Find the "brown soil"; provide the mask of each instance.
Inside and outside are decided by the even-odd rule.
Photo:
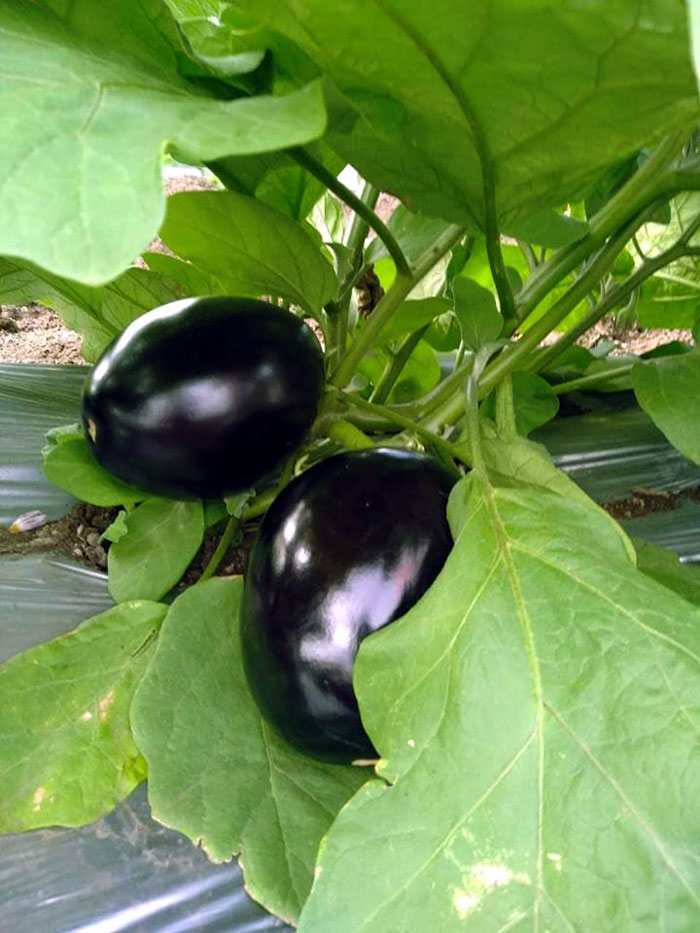
[[[675,510],[681,500],[691,498],[700,498],[700,487],[690,492],[686,491],[674,493],[637,487],[632,490],[633,496],[618,501],[602,503],[602,507],[616,520],[633,519],[651,514]]]
[[[95,570],[105,570],[110,543],[107,539],[100,540],[101,535],[114,520],[119,512],[119,508],[104,508],[78,502],[66,516],[34,530],[13,534],[0,530],[0,555],[21,555],[40,552],[59,552]],[[217,571],[217,575],[235,575],[244,573],[257,525],[253,522],[245,525],[223,558]],[[187,569],[176,589],[180,591],[196,581],[213,556],[222,531],[221,527],[206,532],[202,545]]]

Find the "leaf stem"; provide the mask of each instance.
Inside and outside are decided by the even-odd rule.
[[[430,325],[427,324],[405,337],[394,354],[390,358],[370,397],[369,401],[379,404],[383,404],[388,396],[396,381],[422,337]]]
[[[551,385],[552,390],[555,394],[560,395],[575,391],[582,388],[588,388],[593,387],[597,384],[607,382],[611,380],[629,374],[636,363],[631,363],[576,378],[569,381]]]
[[[202,572],[197,582],[201,583],[207,580],[213,576],[227,552],[230,546],[236,531],[240,524],[240,520],[233,516],[228,521],[223,533],[211,558]]]
[[[560,299],[538,320],[530,327],[518,342],[511,345],[492,363],[486,369],[480,382],[479,395],[482,399],[506,375],[520,367],[544,338],[555,328],[601,279],[641,222],[640,218],[635,218],[613,237],[591,262],[583,269],[574,283]]]
[[[529,314],[554,287],[562,279],[599,248],[626,220],[636,215],[659,196],[659,173],[679,152],[686,138],[687,133],[678,133],[663,140],[647,160],[629,180],[590,221],[588,234],[579,241],[556,250],[545,263],[541,264],[520,290],[516,303],[517,309],[521,318]]]
[[[398,274],[409,275],[410,271],[408,263],[400,246],[392,233],[368,205],[341,182],[328,169],[302,148],[294,148],[289,150],[290,156],[299,164],[322,182],[331,191],[345,203],[360,217],[364,220],[383,242],[395,264]]]

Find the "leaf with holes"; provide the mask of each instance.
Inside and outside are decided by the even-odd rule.
[[[456,545],[436,583],[404,618],[362,642],[355,669],[355,684],[365,725],[380,754],[379,779],[367,784],[340,813],[321,848],[314,887],[300,921],[301,933],[377,931],[411,928],[445,931],[521,929],[627,931],[656,928],[661,916],[666,929],[691,930],[700,923],[700,870],[696,842],[700,832],[700,743],[700,610],[636,570],[611,520],[582,503],[531,487],[494,488],[475,471],[453,490],[448,511]]]

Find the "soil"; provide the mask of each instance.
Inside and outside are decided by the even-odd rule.
[[[671,511],[677,508],[681,500],[694,499],[700,502],[700,487],[691,491],[685,491],[674,493],[638,487],[633,489],[631,497],[611,502],[602,503],[602,507],[616,520],[632,519],[656,513]]]
[[[84,503],[77,503],[65,517],[29,531],[12,534],[0,528],[0,555],[20,555],[43,552],[60,553],[96,570],[104,571],[107,566],[107,555],[111,542],[100,537],[117,516],[119,509],[98,507]],[[240,533],[222,559],[216,573],[225,576],[243,574],[245,569],[257,526],[256,521],[244,525]],[[219,526],[206,532],[200,549],[188,567],[176,589],[177,593],[196,581],[213,556],[223,529]]]

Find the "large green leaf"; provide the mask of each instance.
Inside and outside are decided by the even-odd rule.
[[[640,288],[636,311],[639,324],[644,328],[679,329],[692,328],[700,313],[700,277],[696,272],[690,275],[679,267],[666,273],[651,277]]]
[[[331,298],[336,284],[332,268],[300,225],[275,209],[251,197],[228,191],[184,193],[170,197],[161,235],[166,243],[182,257],[195,262],[231,289],[231,293],[255,296],[264,295],[279,295],[315,313]]]
[[[683,564],[675,553],[665,548],[651,543],[642,539],[635,539],[633,543],[635,548],[638,568],[649,576],[671,589],[690,602],[700,606],[700,567]]]
[[[97,16],[93,0],[66,3],[53,0],[31,3],[0,0],[0,92],[3,102],[0,143],[6,169],[0,195],[0,252],[32,261],[62,276],[91,284],[103,283],[120,273],[152,240],[163,218],[165,201],[159,170],[163,150],[169,145],[192,161],[261,152],[307,142],[323,133],[325,117],[319,86],[315,83],[288,95],[219,101],[205,96],[178,74],[177,37],[173,22],[160,0],[103,0]]]
[[[506,0],[477,0],[457,5],[452,0],[348,3],[342,12],[324,0],[246,0],[245,8],[294,40],[334,80],[327,90],[330,119],[328,141],[379,188],[395,193],[413,210],[483,227],[481,156],[494,173],[500,225],[562,203],[598,177],[603,169],[680,126],[692,127],[698,115],[697,88],[691,62],[685,9],[677,0],[648,0],[641,8],[638,0],[592,0],[582,3]]]
[[[20,654],[0,667],[0,832],[15,832],[50,825],[76,826],[86,824],[111,809],[145,778],[145,766],[132,737],[127,716],[133,693],[145,670],[151,651],[152,637],[165,615],[166,607],[154,603],[132,602],[109,610],[83,623],[73,632]]]
[[[679,355],[660,357],[650,361],[637,363],[632,370],[632,384],[641,407],[646,411],[676,449],[693,462],[700,464],[700,420],[697,415],[697,407],[700,396],[700,351],[696,347],[694,351]]]
[[[300,923],[300,931],[469,930],[657,930],[692,930],[700,923],[700,871],[696,843],[700,830],[700,744],[700,610],[637,571],[611,521],[583,504],[529,487],[493,488],[475,472],[452,491],[449,512],[456,545],[436,583],[403,619],[362,643],[355,669],[355,685],[366,727],[382,757],[377,771],[386,780],[368,783],[341,812],[321,848],[315,884]]]
[[[147,759],[149,771],[149,797],[154,817],[200,843],[212,859],[222,862],[241,852],[248,891],[276,914],[291,919],[296,917],[310,889],[317,847],[336,812],[365,779],[364,769],[322,764],[291,749],[262,719],[249,693],[241,663],[238,620],[242,583],[240,578],[216,579],[189,589],[173,603],[165,622],[154,659],[132,704],[132,722],[138,746]]]
[[[201,545],[204,532],[203,510],[201,501],[177,501],[170,499],[148,498],[126,516],[126,534],[120,534],[108,552],[109,591],[116,603],[140,598],[157,600],[166,594],[179,580]]]

